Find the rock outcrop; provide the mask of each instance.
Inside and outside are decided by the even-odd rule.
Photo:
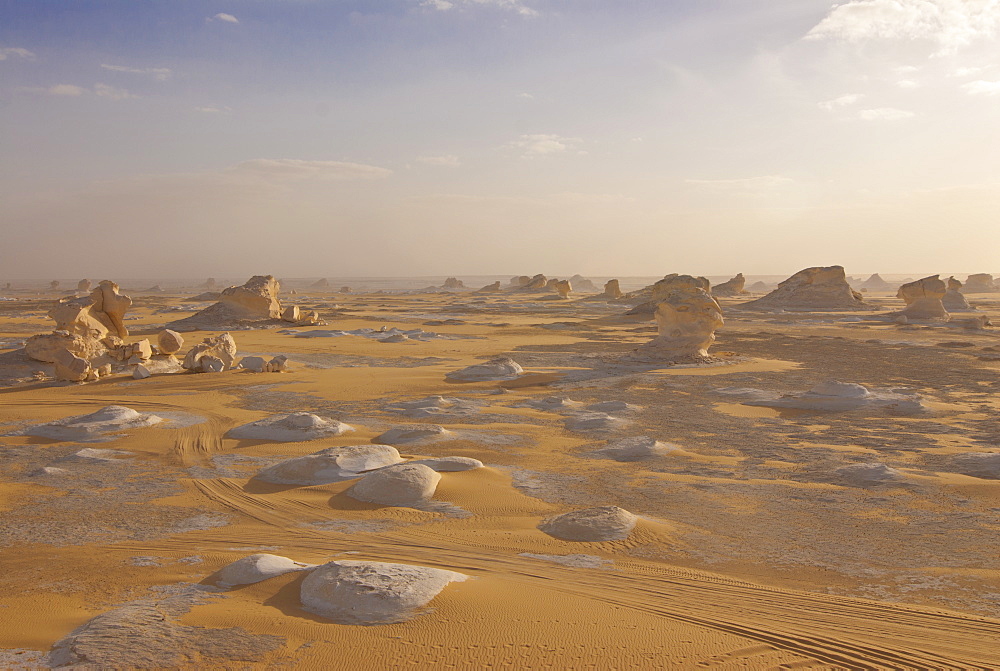
[[[582,292],[596,292],[598,290],[593,281],[575,273],[569,280],[570,284],[574,287],[574,290]]]
[[[108,280],[103,280],[87,297],[62,299],[49,311],[48,316],[57,322],[56,328],[90,338],[101,339],[110,334],[123,338],[128,337],[128,331],[124,324],[123,319],[132,302],[130,297],[120,294],[118,285]]]
[[[717,301],[705,290],[696,286],[678,286],[665,295],[657,294],[659,298],[655,313],[658,329],[658,337],[639,348],[642,354],[654,356],[658,359],[666,361],[708,357],[708,348],[715,342],[715,331],[724,324],[722,310]]]
[[[648,295],[649,299],[630,310],[625,314],[652,317],[660,303],[669,295],[677,291],[684,291],[699,289],[711,295],[710,281],[706,278],[673,273],[666,276],[649,287],[638,292],[639,296]]]
[[[205,338],[202,342],[191,349],[187,354],[182,364],[184,369],[194,372],[218,372],[232,368],[237,352],[235,341],[229,333],[224,333],[217,336]],[[221,362],[222,367],[218,368]]]
[[[247,323],[274,321],[280,320],[282,311],[278,298],[280,284],[271,275],[253,277],[241,286],[233,286],[223,290],[217,303],[187,318],[167,324],[170,328],[179,331],[197,330],[203,328],[236,328]]]
[[[353,427],[335,420],[327,420],[313,414],[304,412],[297,412],[285,415],[276,415],[242,425],[229,430],[225,437],[234,439],[267,441],[272,442],[300,442],[323,438],[332,438],[354,430]]]
[[[972,293],[987,293],[1000,291],[1000,287],[997,286],[992,275],[983,273],[973,274],[968,276],[966,282],[962,288],[962,292],[967,294]]]
[[[479,289],[478,292],[489,293],[501,292],[501,281],[497,281],[491,284],[486,285]]]
[[[263,470],[256,475],[256,479],[267,483],[307,486],[313,486],[340,482],[361,477],[365,473],[376,472],[381,469],[399,464],[403,461],[395,447],[384,445],[362,445],[356,446],[327,448],[311,454],[286,460]]]
[[[315,565],[297,562],[285,557],[271,554],[260,553],[245,557],[229,564],[215,574],[215,583],[222,587],[232,587],[240,585],[253,584],[287,573],[313,569]]]
[[[92,284],[91,280],[87,279],[83,279],[78,282],[77,287],[77,292],[88,292],[92,289]]]
[[[742,295],[747,293],[744,288],[745,286],[745,279],[742,273],[738,273],[736,276],[725,282],[711,288],[712,295],[718,297],[729,297]]]
[[[583,542],[600,542],[618,540],[623,540],[628,537],[638,520],[637,516],[617,506],[602,506],[566,513],[543,521],[538,528],[551,536],[565,540]]]
[[[41,334],[32,336],[27,339],[25,345],[25,353],[33,360],[50,363],[54,363],[60,352],[66,352],[85,359],[90,360],[103,354],[107,351],[105,345],[96,339],[75,334],[62,330],[57,330],[50,334]]]
[[[465,287],[464,283],[460,280],[454,277],[447,277],[443,285],[443,289],[453,290],[464,289]]]
[[[431,499],[441,478],[440,474],[424,464],[404,463],[375,470],[361,478],[347,493],[350,497],[360,501],[389,506],[410,507],[424,503]]]
[[[513,379],[524,373],[523,368],[509,357],[498,357],[482,364],[477,364],[446,374],[446,379],[453,381],[469,382],[478,381],[500,381]]]
[[[813,267],[802,270],[780,283],[776,289],[762,298],[739,305],[739,309],[770,311],[784,310],[797,311],[851,311],[872,309],[863,300],[861,294],[853,290],[846,281],[846,276],[842,265],[828,267]]]
[[[897,292],[897,297],[905,301],[906,307],[899,314],[910,320],[914,319],[925,320],[932,319],[947,320],[950,316],[944,307],[942,301],[947,291],[947,285],[936,274],[911,282],[902,285]]]
[[[561,298],[568,299],[573,287],[570,281],[566,280],[556,280],[552,287]]]
[[[963,284],[952,276],[947,281],[947,291],[942,299],[942,303],[945,309],[950,312],[956,312],[971,311],[976,310],[969,303],[961,291]]]
[[[880,274],[875,273],[857,287],[860,289],[864,289],[869,291],[878,292],[890,291],[893,286],[878,275]]]
[[[181,335],[175,331],[169,329],[165,329],[157,335],[157,349],[162,354],[171,355],[177,353],[183,347],[184,339]]]
[[[603,296],[612,299],[618,299],[622,298],[624,294],[622,293],[618,279],[609,279],[604,286]]]
[[[310,286],[310,288],[317,289],[327,289],[331,286],[329,282],[326,278],[322,278],[314,282]]]

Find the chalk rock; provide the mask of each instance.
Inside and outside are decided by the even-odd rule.
[[[857,486],[870,486],[888,482],[898,481],[904,479],[904,474],[882,463],[866,463],[854,464],[836,469],[835,474],[846,484]]]
[[[962,288],[962,292],[967,294],[972,293],[987,293],[999,291],[995,283],[992,275],[983,273],[973,274],[968,276],[966,282]]]
[[[395,447],[384,445],[361,445],[359,446],[337,447],[327,448],[311,454],[286,460],[259,472],[255,478],[268,483],[310,486],[333,483],[360,477],[363,473],[396,465],[403,461]]]
[[[234,339],[229,333],[224,333],[217,336],[205,338],[202,342],[191,349],[187,354],[182,364],[183,368],[196,372],[210,372],[205,370],[206,365],[202,360],[207,358],[221,361],[223,365],[223,370],[231,368],[235,360],[237,349]],[[215,362],[210,362],[214,372],[216,366]]]
[[[298,323],[301,319],[301,309],[297,306],[290,306],[285,308],[281,315],[281,320],[293,323]]]
[[[778,288],[760,299],[741,304],[739,309],[760,310],[798,310],[837,311],[870,309],[869,305],[864,302],[860,293],[854,291],[847,282],[843,266],[805,268],[779,284]]]
[[[680,288],[660,298],[655,313],[658,329],[658,337],[640,347],[640,352],[666,361],[691,357],[708,357],[708,349],[715,341],[715,331],[724,324],[722,309],[714,298],[702,288]]]
[[[193,369],[195,372],[212,373],[217,373],[222,372],[228,368],[224,360],[218,357],[210,355],[201,357],[198,361],[198,365],[201,370]]]
[[[300,597],[304,609],[340,624],[369,625],[402,622],[421,614],[428,603],[450,583],[465,581],[467,576],[453,571],[395,563],[337,560],[314,569],[302,582]]]
[[[608,298],[619,299],[624,295],[620,288],[619,279],[610,279],[605,283],[603,295]]]
[[[583,412],[578,414],[574,414],[568,417],[564,422],[565,427],[569,430],[583,432],[605,432],[620,429],[629,423],[625,420],[602,412]]]
[[[969,303],[961,291],[963,284],[951,276],[947,281],[947,290],[942,300],[943,308],[950,312],[956,312],[971,311],[976,310]]]
[[[184,342],[184,338],[177,332],[169,329],[165,329],[157,335],[157,348],[161,354],[176,354],[183,346]]]
[[[857,288],[875,292],[881,292],[890,291],[893,285],[887,282],[876,273],[872,275]]]
[[[329,281],[325,278],[321,278],[315,282],[310,285],[311,288],[318,289],[328,289],[330,285]]]
[[[711,292],[713,296],[729,297],[742,295],[746,293],[745,288],[745,279],[742,273],[738,273],[736,276],[725,282],[711,288]]]
[[[281,319],[282,311],[278,298],[280,284],[273,276],[253,276],[243,286],[232,286],[222,291],[218,302],[191,316],[168,324],[172,329],[186,331],[202,328],[234,328],[239,325],[248,323],[276,320]]]
[[[398,427],[391,429],[372,439],[372,443],[394,445],[427,442],[444,438],[453,433],[439,425],[423,424],[409,427]]]
[[[77,292],[88,292],[91,290],[92,284],[91,280],[87,279],[83,279],[78,282],[77,287]]]
[[[240,585],[253,584],[287,573],[307,570],[315,567],[316,565],[297,562],[282,556],[261,553],[248,556],[231,563],[221,569],[216,575],[216,584],[223,587],[231,587]]]
[[[339,293],[345,294],[349,294],[353,292],[352,288],[348,286],[343,286],[339,289]]]
[[[498,381],[514,379],[524,372],[522,367],[509,357],[498,357],[481,364],[477,364],[446,374],[446,379],[456,381]]]
[[[497,292],[501,291],[501,281],[497,281],[493,283],[485,286],[478,290],[478,292],[489,293]]]
[[[287,369],[288,357],[281,355],[277,355],[269,361],[271,372],[285,372]]]
[[[56,354],[54,375],[57,379],[67,381],[76,382],[80,382],[85,380],[91,372],[91,366],[88,360],[78,357],[67,351],[63,350]]]
[[[523,276],[516,276],[511,278],[509,286],[513,288],[522,288],[526,286],[531,283],[532,277],[521,275]]]
[[[48,316],[57,322],[57,330],[63,330],[86,337],[101,339],[110,334],[123,338],[128,337],[128,331],[123,322],[125,313],[132,304],[130,297],[120,294],[118,285],[108,280],[104,280],[86,297],[61,299],[49,312]]]
[[[548,534],[564,540],[586,542],[597,542],[623,540],[628,537],[638,520],[637,516],[617,506],[602,506],[566,513],[543,521],[537,528]]]
[[[338,436],[354,430],[352,426],[333,420],[327,420],[304,411],[285,415],[276,415],[236,427],[228,431],[225,437],[246,440],[259,440],[279,442],[297,442]]]
[[[638,292],[637,296],[649,295],[649,299],[630,310],[625,314],[632,315],[654,315],[659,304],[672,294],[679,291],[686,292],[701,289],[710,295],[710,283],[706,278],[673,273],[666,276],[649,287]]]
[[[661,442],[647,436],[637,436],[614,441],[609,441],[605,447],[594,452],[594,456],[625,462],[639,461],[663,455],[680,449],[678,446]]]
[[[762,281],[757,281],[752,284],[747,288],[749,292],[754,293],[766,293],[771,291],[773,287]]]
[[[553,288],[560,297],[567,300],[573,288],[571,284],[568,280],[556,280],[553,285]]]
[[[427,466],[420,464],[403,463],[378,470],[363,476],[347,493],[351,497],[360,501],[390,506],[413,506],[426,502],[432,497],[441,478],[437,472]]]
[[[968,453],[956,456],[955,461],[958,467],[959,472],[970,476],[987,479],[1000,479],[1000,452],[994,453]]]
[[[901,285],[897,293],[897,297],[905,301],[907,307],[900,312],[909,320],[918,319],[941,319],[946,320],[950,317],[941,302],[947,291],[947,287],[944,281],[940,280],[938,275],[934,275]]]
[[[248,356],[241,359],[236,366],[237,369],[242,369],[260,373],[263,372],[270,372],[268,361],[262,357],[256,356]]]
[[[139,364],[134,367],[133,372],[133,379],[144,379],[150,377],[152,373],[150,371],[146,366]]]
[[[526,284],[522,285],[522,289],[529,291],[536,291],[545,289],[547,286],[548,280],[544,274],[539,274],[529,279],[529,280]]]
[[[594,292],[598,291],[592,280],[586,278],[578,274],[575,274],[568,280],[574,289],[574,290],[584,292]]]
[[[455,290],[465,288],[465,286],[463,282],[454,277],[448,277],[445,281],[443,285],[443,289],[448,289]]]
[[[150,426],[162,422],[162,418],[151,414],[141,413],[123,406],[111,405],[90,414],[75,416],[27,428],[23,434],[67,441],[84,441],[109,433],[114,433],[130,429]]]
[[[478,469],[484,466],[481,461],[473,458],[457,456],[446,457],[426,458],[407,462],[411,464],[420,464],[428,467],[437,472],[457,472]]]
[[[99,340],[63,331],[55,331],[50,334],[40,334],[29,337],[25,343],[25,354],[30,358],[41,362],[54,363],[60,352],[68,352],[83,359],[90,360],[107,352],[106,348]]]

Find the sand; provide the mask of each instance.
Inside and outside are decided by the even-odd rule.
[[[621,316],[628,306],[590,300],[544,301],[505,294],[337,294],[315,291],[311,298],[337,336],[313,338],[272,330],[234,332],[240,356],[289,356],[287,373],[157,374],[138,381],[125,373],[83,386],[31,379],[0,389],[0,563],[0,668],[80,663],[109,668],[654,668],[1000,668],[1000,558],[995,547],[1000,518],[1000,367],[996,332],[874,322],[859,314],[728,313],[710,364],[666,367],[627,356],[656,333],[654,323]],[[447,583],[429,599],[367,626],[340,623],[303,605],[302,592],[312,567],[334,562],[375,562],[443,570],[469,579]],[[446,439],[397,444],[399,457],[440,477],[431,495],[412,507],[357,500],[348,493],[381,463],[337,463],[334,481],[311,484],[265,482],[254,476],[282,462],[328,449],[369,445],[382,434],[416,424]],[[566,540],[538,528],[563,513],[613,505],[638,516],[629,532],[617,540]],[[50,329],[44,315],[53,296],[0,303],[0,359],[25,364],[11,353],[23,337]],[[228,434],[233,428],[294,412],[349,424],[355,432],[240,438]],[[91,413],[118,405],[167,421],[123,424],[98,433],[30,435],[29,428]],[[165,292],[138,296],[129,328],[136,338],[151,337],[190,305],[164,284]],[[746,404],[815,390],[831,380],[864,386],[872,395],[774,405]],[[509,379],[451,381],[449,373],[507,355],[526,371]],[[219,571],[254,554],[289,558],[253,564],[266,579],[220,590]],[[977,311],[1000,321],[1000,295],[975,295]],[[886,313],[903,305],[891,295],[868,292],[864,299]],[[918,398],[920,412],[900,412],[890,402]],[[380,341],[398,333],[408,337],[397,345]],[[438,338],[416,332],[430,321]]]

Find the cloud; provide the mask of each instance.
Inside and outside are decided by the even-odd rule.
[[[1000,8],[995,0],[850,0],[833,7],[827,16],[807,33],[806,39],[834,39],[855,42],[878,39],[899,40],[929,40],[938,44],[938,53],[951,53],[976,41],[995,37],[1000,31]]]
[[[0,61],[4,61],[11,57],[12,57],[22,60],[35,60],[35,54],[27,49],[15,47],[8,47],[6,48],[0,48]]]
[[[531,100],[535,97],[531,94],[526,92],[522,92],[517,94],[518,99],[519,98]]]
[[[237,164],[226,170],[227,174],[240,177],[252,177],[270,181],[294,181],[314,179],[342,181],[342,180],[379,179],[386,178],[392,174],[391,170],[375,166],[348,162],[290,159],[252,159]]]
[[[537,16],[539,12],[529,7],[525,6],[521,0],[422,0],[419,6],[430,8],[439,11],[446,11],[454,9],[457,6],[463,7],[474,6],[490,6],[513,11],[522,16]]]
[[[769,189],[789,184],[795,181],[790,178],[778,175],[769,175],[747,178],[721,179],[685,179],[685,183],[693,185],[731,190],[750,190]]]
[[[457,167],[461,165],[459,157],[455,155],[442,155],[438,156],[423,156],[416,159],[418,162],[430,165],[449,167]]]
[[[863,94],[846,94],[830,100],[818,103],[818,106],[823,109],[830,111],[836,108],[843,107],[855,104],[864,97]]]
[[[921,84],[915,81],[911,80],[901,80],[896,82],[897,87],[907,89],[913,89],[921,87]]]
[[[231,107],[225,106],[205,106],[201,107],[196,107],[195,110],[201,112],[205,113],[220,114],[227,114],[233,111]]]
[[[46,88],[36,88],[24,89],[35,93],[39,93],[56,96],[62,96],[71,97],[80,96],[87,92],[87,89],[79,86],[67,84],[59,84]]]
[[[234,16],[230,14],[226,13],[217,13],[217,14],[205,20],[210,21],[217,21],[229,23],[236,24],[240,23],[238,19]]]
[[[860,119],[869,121],[876,120],[894,121],[911,118],[917,115],[914,112],[892,108],[876,108],[861,110],[858,115]]]
[[[976,75],[981,73],[987,69],[983,67],[962,67],[956,69],[952,74],[952,76],[957,77],[967,77]]]
[[[127,73],[148,75],[160,81],[165,81],[171,76],[172,72],[169,68],[136,68],[124,66],[107,64],[101,64],[100,68],[110,71]]]
[[[522,156],[528,158],[563,153],[582,141],[580,138],[568,138],[553,134],[531,134],[527,135],[521,135],[519,139],[508,143],[508,147],[524,149]]]
[[[137,98],[138,96],[124,89],[118,88],[102,83],[98,83],[94,85],[93,91],[96,95],[114,100],[120,100],[132,98]]]
[[[963,85],[961,88],[971,95],[1000,95],[1000,81],[995,81],[977,80]]]

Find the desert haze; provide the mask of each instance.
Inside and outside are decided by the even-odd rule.
[[[595,0],[263,0],[0,2],[0,669],[1000,669],[1000,331],[1000,7],[992,0],[809,0],[618,3]]]

